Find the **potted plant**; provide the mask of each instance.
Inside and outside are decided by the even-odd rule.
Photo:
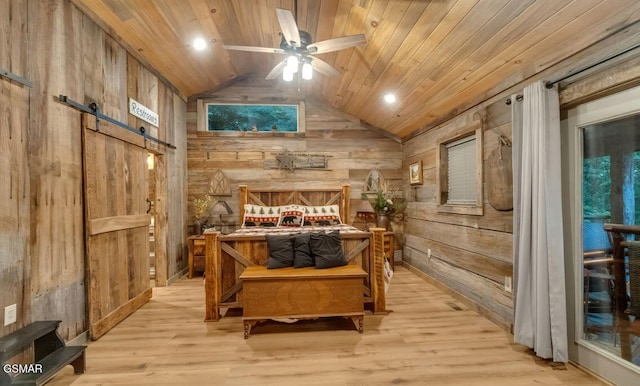
[[[377,216],[376,221],[376,226],[389,230],[389,221],[399,214],[401,214],[406,205],[402,198],[398,196],[398,192],[394,190],[383,191],[379,190],[373,199],[372,205]]]
[[[198,198],[194,199],[194,219],[195,235],[199,235],[202,234],[202,228],[204,219],[208,214],[210,208],[211,200],[211,196],[205,194],[204,198]]]

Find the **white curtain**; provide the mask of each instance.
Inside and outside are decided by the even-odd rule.
[[[556,362],[568,362],[567,322],[566,318],[563,232],[561,198],[561,177],[559,105],[557,89],[547,89],[541,80],[524,88],[522,102],[512,95],[514,212],[513,221],[514,234],[513,251],[514,275],[514,341],[532,348],[539,357],[552,359]]]

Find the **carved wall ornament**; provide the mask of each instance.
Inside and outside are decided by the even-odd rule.
[[[379,191],[386,191],[387,185],[386,187],[386,182],[384,178],[380,172],[376,169],[372,169],[366,177],[365,182],[363,189],[363,193],[375,193]]]
[[[208,195],[217,196],[231,196],[231,187],[228,179],[222,170],[218,169],[214,169],[212,172],[212,177],[210,178]]]
[[[330,156],[322,154],[313,154],[305,152],[293,152],[286,150],[274,154],[277,162],[277,168],[283,170],[287,170],[292,172],[296,169],[318,170],[319,169],[326,170],[328,166],[328,159]]]

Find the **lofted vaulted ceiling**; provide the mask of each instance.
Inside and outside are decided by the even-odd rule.
[[[299,28],[310,33],[314,42],[346,35],[364,33],[367,40],[366,45],[318,56],[338,69],[343,74],[332,79],[316,73],[311,81],[303,81],[302,91],[365,122],[399,136],[404,136],[487,99],[571,56],[623,28],[640,20],[640,1],[633,0],[258,0],[73,0],[75,4],[117,35],[187,96],[216,89],[239,77],[252,73],[264,76],[284,57],[278,54],[226,51],[222,44],[279,47],[280,39],[276,8],[290,9],[296,16]],[[211,43],[206,50],[199,52],[192,47],[192,40],[199,36]],[[396,93],[397,102],[387,105],[381,97],[388,92]],[[288,87],[297,88],[296,81]]]

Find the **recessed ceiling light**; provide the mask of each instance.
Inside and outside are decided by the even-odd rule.
[[[201,51],[205,49],[207,45],[206,41],[202,38],[196,38],[193,42],[193,46],[197,51]]]
[[[384,96],[385,103],[386,102],[390,104],[396,102],[396,98],[394,94],[388,93]]]

